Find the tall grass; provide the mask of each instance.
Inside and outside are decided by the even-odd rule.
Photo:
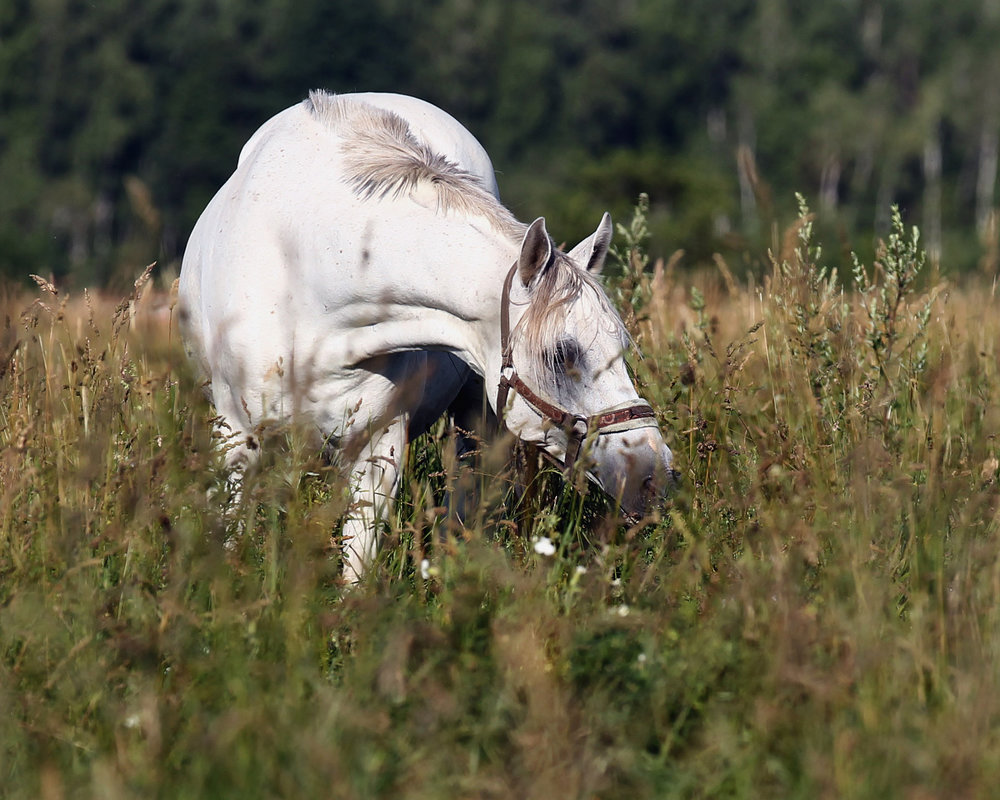
[[[520,496],[498,464],[484,460],[474,524],[449,524],[444,506],[461,477],[442,428],[413,445],[400,506],[387,527],[380,561],[361,588],[342,589],[330,540],[345,503],[343,487],[317,454],[292,446],[250,481],[241,508],[225,511],[215,500],[224,484],[211,436],[210,411],[171,331],[169,300],[156,307],[141,285],[120,304],[89,296],[66,298],[42,280],[37,298],[7,300],[0,351],[0,795],[19,798],[280,796],[381,797],[986,797],[1000,779],[998,467],[1000,314],[990,289],[927,282],[917,236],[899,217],[875,260],[843,279],[825,268],[804,202],[762,281],[739,282],[721,260],[715,273],[689,275],[674,260],[647,264],[641,212],[621,233],[622,277],[611,287],[644,357],[632,366],[661,417],[684,481],[661,517],[631,528],[616,524],[598,498],[581,498],[545,469]],[[532,546],[543,535],[557,546],[550,557]]]

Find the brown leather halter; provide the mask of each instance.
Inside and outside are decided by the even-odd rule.
[[[564,465],[567,475],[571,472],[588,433],[595,431],[599,435],[621,432],[642,427],[657,427],[654,411],[648,402],[640,398],[607,409],[589,417],[571,413],[545,400],[527,386],[517,374],[513,364],[509,310],[511,284],[519,266],[516,261],[506,276],[501,297],[501,334],[502,362],[498,387],[496,409],[499,423],[502,427],[509,390],[513,390],[538,413],[562,429],[567,434],[567,445]]]

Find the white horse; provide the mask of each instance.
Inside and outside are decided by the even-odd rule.
[[[594,276],[601,270],[613,233],[607,213],[595,233],[565,255],[554,248],[542,218],[524,226],[500,204],[491,161],[477,140],[447,113],[415,98],[385,94],[335,95],[313,91],[307,100],[273,117],[253,135],[241,153],[237,169],[207,207],[193,230],[183,261],[179,289],[181,326],[188,351],[209,377],[211,396],[222,425],[235,433],[225,458],[236,476],[259,456],[260,432],[271,423],[297,420],[315,433],[317,442],[336,442],[353,461],[350,473],[356,499],[344,524],[346,579],[356,582],[375,556],[377,524],[397,490],[407,444],[445,411],[473,373],[483,378],[493,408],[513,434],[571,465],[582,452],[589,475],[630,514],[644,512],[665,488],[673,461],[648,404],[637,396],[622,357],[629,343],[621,321]]]

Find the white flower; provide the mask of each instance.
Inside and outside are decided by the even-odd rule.
[[[431,576],[430,564],[429,559],[424,558],[421,562],[420,567],[421,576],[424,581],[429,580]]]
[[[629,615],[630,609],[628,605],[624,604],[617,606],[617,614],[621,617],[625,617]]]
[[[587,570],[586,566],[581,565],[577,565],[575,569],[576,574],[580,576],[586,574]]]
[[[533,548],[536,553],[545,556],[551,556],[555,554],[556,550],[555,544],[547,537],[543,536],[535,537]]]

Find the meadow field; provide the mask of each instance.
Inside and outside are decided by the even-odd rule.
[[[719,260],[714,270],[689,272],[683,258],[647,259],[641,212],[618,235],[621,271],[608,285],[644,357],[632,359],[637,381],[656,409],[683,480],[666,507],[639,526],[621,525],[600,495],[566,489],[555,471],[507,468],[508,443],[484,443],[474,514],[464,527],[448,519],[447,500],[461,478],[443,424],[412,446],[402,499],[385,532],[379,563],[362,585],[348,589],[338,580],[336,529],[347,500],[339,475],[288,431],[235,507],[228,506],[207,403],[177,340],[169,294],[154,270],[124,299],[64,292],[40,279],[35,294],[10,293],[3,301],[0,359],[0,796],[12,798],[667,798],[678,797],[875,798],[995,798],[1000,784],[1000,366],[1000,308],[989,260],[978,275],[950,280],[925,260],[915,232],[898,217],[874,260],[840,276],[827,269],[804,205],[799,220],[775,238],[770,265],[752,279]]]

